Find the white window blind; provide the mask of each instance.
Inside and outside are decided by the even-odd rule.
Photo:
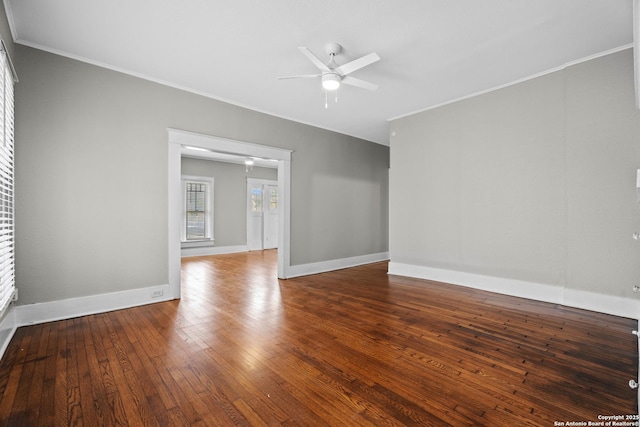
[[[15,280],[14,229],[14,90],[15,75],[3,42],[0,46],[0,170],[0,314],[4,312],[16,294]]]

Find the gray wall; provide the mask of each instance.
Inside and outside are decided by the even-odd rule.
[[[200,159],[188,158],[183,157],[181,161],[182,174],[209,177],[214,177],[214,235],[216,247],[247,245],[247,178],[277,180],[277,168],[254,167],[248,173],[244,165]]]
[[[388,251],[388,147],[259,113],[190,93],[16,44],[15,56],[21,80],[16,90],[16,146],[17,284],[20,294],[19,305],[168,284],[167,181],[168,127],[293,150],[291,168],[291,264],[297,265]]]
[[[640,230],[640,210],[635,188],[636,169],[640,168],[640,112],[634,108],[632,50],[625,50],[513,86],[394,121],[390,124],[396,135],[391,142],[390,258],[394,262],[521,280],[621,296],[632,296],[631,288],[640,278],[640,245],[631,238],[632,232]]]

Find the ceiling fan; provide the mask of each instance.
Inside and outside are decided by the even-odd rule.
[[[341,45],[334,43],[325,44],[325,51],[330,57],[329,63],[325,64],[306,47],[298,47],[299,51],[311,61],[321,72],[316,74],[284,76],[277,79],[305,78],[321,78],[322,86],[326,91],[336,91],[339,87],[341,83],[369,90],[375,90],[379,87],[375,84],[348,75],[381,59],[376,53],[371,53],[362,57],[339,66],[335,61],[335,56],[340,53],[342,49]]]

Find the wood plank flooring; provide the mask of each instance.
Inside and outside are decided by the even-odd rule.
[[[628,380],[638,378],[638,340],[631,332],[638,324],[633,320],[488,293],[466,288],[387,275],[387,262],[283,281],[276,280],[276,251],[268,251],[183,259],[183,299],[174,301],[18,329],[0,365],[0,426],[229,426],[244,425],[356,426],[409,425],[436,426],[554,426],[569,422],[597,422],[600,416],[638,414],[637,391],[629,389]]]

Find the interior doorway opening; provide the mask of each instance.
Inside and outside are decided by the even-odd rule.
[[[277,210],[278,246],[277,256],[278,260],[278,278],[284,279],[289,276],[290,264],[290,174],[291,150],[227,139],[175,129],[168,129],[169,136],[168,142],[168,249],[169,288],[173,298],[180,298],[181,232],[182,211],[180,202],[182,193],[181,184],[181,159],[184,151],[188,149],[191,157],[196,152],[202,153],[202,158],[207,158],[206,153],[216,152],[229,155],[242,156],[260,159],[266,159],[277,162],[277,182],[278,204]]]

